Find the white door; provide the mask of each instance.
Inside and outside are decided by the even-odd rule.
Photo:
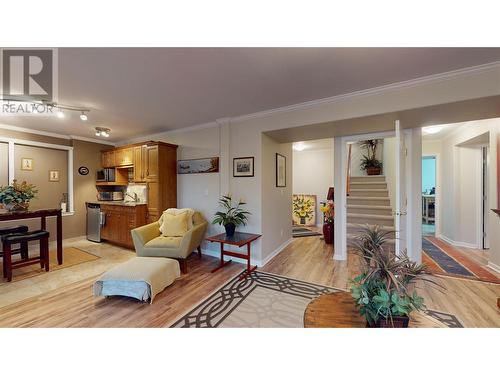
[[[396,144],[396,156],[396,184],[395,215],[395,223],[396,239],[395,250],[398,255],[403,251],[406,251],[408,238],[407,227],[407,207],[408,203],[407,188],[407,150],[404,131],[401,129],[399,120],[397,120],[395,124]]]

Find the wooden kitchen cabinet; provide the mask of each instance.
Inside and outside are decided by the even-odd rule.
[[[116,163],[115,154],[115,150],[107,150],[101,152],[101,156],[102,166],[104,168],[111,168],[115,167]]]
[[[145,205],[130,206],[122,205],[101,204],[101,210],[105,215],[105,222],[101,229],[101,238],[119,245],[130,248],[134,248],[131,232],[132,229],[145,225],[147,222],[147,206]]]
[[[147,203],[148,215],[147,222],[152,222],[157,221],[165,209],[177,207],[177,145],[160,142],[149,141],[144,143],[125,146],[111,150],[102,151],[103,167],[107,168],[114,167],[133,167],[133,181],[136,183],[146,183],[147,187]],[[127,170],[127,168],[117,168],[116,171]],[[111,223],[114,225],[123,225],[123,222],[119,224]]]
[[[146,181],[146,159],[147,145],[141,145],[139,146],[135,146],[133,150],[134,150],[134,182],[139,183]]]
[[[117,149],[115,152],[115,166],[133,166],[134,162],[134,149],[132,148],[120,148],[122,149]]]

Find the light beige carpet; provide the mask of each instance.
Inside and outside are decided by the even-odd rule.
[[[63,264],[60,266],[57,262],[57,253],[56,249],[49,250],[49,256],[50,260],[49,265],[49,272],[70,267],[87,262],[99,259],[98,256],[74,247],[68,247],[63,249]],[[19,268],[13,270],[13,278],[11,282],[12,283],[40,275],[45,272],[44,268],[43,271],[38,263],[30,266]],[[0,281],[0,285],[8,283],[3,277]],[[13,260],[19,259],[19,255],[14,255]],[[0,259],[0,272],[3,268],[2,262]],[[30,251],[30,256],[37,256],[34,254]]]

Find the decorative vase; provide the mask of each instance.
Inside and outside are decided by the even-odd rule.
[[[395,316],[391,318],[393,319],[379,319],[375,324],[371,325],[370,326],[367,322],[367,328],[408,328],[409,324],[409,317],[407,316]]]
[[[381,173],[381,168],[377,167],[370,167],[366,169],[367,175],[380,175]]]
[[[334,224],[330,222],[325,222],[323,225],[323,231],[324,239],[326,244],[331,244],[333,243],[334,235]]]
[[[29,207],[29,202],[23,202],[21,203],[14,203],[4,204],[4,206],[9,212],[20,211],[27,211]]]
[[[234,236],[235,231],[236,227],[234,223],[231,223],[224,225],[227,237],[231,237]]]

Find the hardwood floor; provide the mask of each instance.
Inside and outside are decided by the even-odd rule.
[[[234,263],[214,274],[209,271],[218,264],[218,259],[204,256],[200,259],[193,254],[188,261],[190,271],[156,297],[155,302],[151,305],[126,298],[116,297],[105,299],[92,297],[91,286],[96,277],[91,277],[50,292],[4,307],[0,309],[0,327],[167,327],[188,310],[196,305],[243,269],[243,265]],[[357,256],[350,252],[346,262],[333,261],[332,248],[316,237],[305,237],[296,239],[261,270],[307,281],[344,289],[348,289],[348,280],[356,274],[359,265]],[[440,277],[436,278],[446,289],[444,294],[423,283],[419,286],[428,308],[455,314],[466,327],[500,327],[500,310],[496,306],[496,300],[500,295],[500,285],[457,279]]]

